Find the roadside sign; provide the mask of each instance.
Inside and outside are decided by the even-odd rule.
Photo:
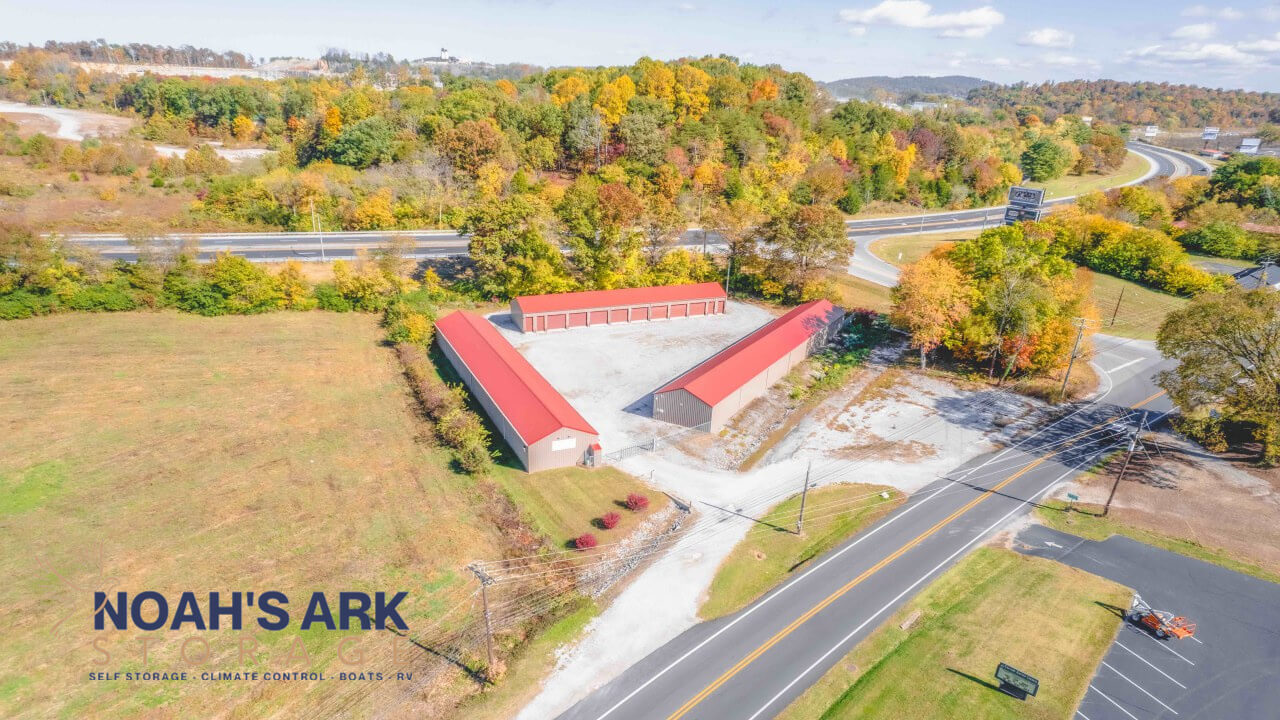
[[[1094,118],[1091,116],[1082,116],[1081,119],[1082,123],[1086,125],[1091,127],[1093,123]]]
[[[1209,141],[1217,140],[1220,133],[1220,128],[1216,127],[1205,127],[1202,134],[1202,140]]]
[[[1017,207],[1011,205],[1005,209],[1004,222],[1006,225],[1025,221],[1039,221],[1042,217],[1042,210],[1038,208]]]
[[[1020,700],[1025,700],[1028,695],[1034,696],[1038,693],[1039,682],[1036,678],[1002,662],[998,666],[995,675],[996,679],[1000,681],[1000,690]]]
[[[1158,126],[1154,125],[1147,125],[1144,132],[1145,137],[1151,138],[1155,137],[1159,134],[1159,130]]]
[[[1261,144],[1261,140],[1257,138],[1247,138],[1242,140],[1238,150],[1239,154],[1254,155],[1258,154]]]
[[[1010,188],[1008,196],[1008,204],[1013,206],[1038,208],[1043,202],[1045,191],[1044,189],[1037,189],[1019,186],[1014,186]]]
[[[1066,496],[1070,501],[1075,502],[1080,500],[1079,495],[1072,493],[1067,493]]]

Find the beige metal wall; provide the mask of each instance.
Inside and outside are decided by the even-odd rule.
[[[597,436],[577,430],[562,428],[551,435],[534,443],[528,448],[526,468],[528,472],[537,472],[543,470],[576,465],[583,461],[588,448],[598,440]],[[565,441],[574,440],[573,447],[556,450],[552,449],[557,441]]]
[[[708,405],[681,388],[662,393],[655,393],[653,400],[653,418],[689,427],[695,427],[712,421],[712,410]]]
[[[469,390],[476,398],[503,439],[512,450],[522,465],[528,470],[528,453],[523,441],[508,420],[500,411],[489,394],[461,359],[456,351],[442,334],[436,333],[442,351]]]

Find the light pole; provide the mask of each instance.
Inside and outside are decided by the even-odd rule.
[[[323,233],[320,231],[314,204],[314,196],[309,199],[313,226],[313,230],[318,236],[320,244],[320,252],[322,261],[327,261],[325,254]]]

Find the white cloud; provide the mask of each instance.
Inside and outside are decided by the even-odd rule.
[[[1201,4],[1188,7],[1181,11],[1181,15],[1188,17],[1216,17],[1223,20],[1233,21],[1242,19],[1246,16],[1244,12],[1228,6],[1216,8]]]
[[[698,7],[691,3],[685,2],[686,3],[681,3],[676,6],[676,9],[686,12],[690,12],[696,10]]]
[[[938,31],[939,36],[950,38],[982,38],[995,27],[1004,22],[1004,15],[989,5],[969,10],[954,12],[935,13],[931,5],[921,0],[884,0],[877,5],[863,9],[843,9],[838,16],[844,21],[864,28],[870,25],[887,25],[917,29],[930,29]]]
[[[1039,63],[1047,66],[1063,68],[1075,68],[1096,69],[1100,68],[1100,63],[1095,60],[1062,53],[1050,53],[1044,55],[1039,58]]]
[[[1184,45],[1153,45],[1133,51],[1127,54],[1130,59],[1149,64],[1236,66],[1254,66],[1266,64],[1265,60],[1234,45],[1219,43],[1210,43],[1202,44],[1193,43]]]
[[[1258,40],[1244,41],[1237,43],[1237,47],[1241,50],[1247,52],[1264,53],[1280,53],[1280,32],[1277,32],[1274,36]]]
[[[848,31],[850,35],[856,37],[860,37],[865,35],[867,31],[867,26],[857,25],[849,28]]]
[[[1053,28],[1043,28],[1030,31],[1019,40],[1019,44],[1047,48],[1069,48],[1074,45],[1075,37],[1073,33]]]
[[[1200,23],[1182,26],[1169,33],[1169,37],[1178,39],[1202,41],[1207,40],[1216,34],[1217,28],[1214,23]]]

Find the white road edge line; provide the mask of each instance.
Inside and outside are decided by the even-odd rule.
[[[1083,720],[1090,720],[1090,718],[1078,709],[1077,708],[1076,713],[1076,714],[1083,718],[1085,719]]]
[[[596,720],[602,720],[658,679],[706,645],[797,583],[873,535],[952,486],[944,485],[927,497],[858,538],[848,545],[767,596],[757,604],[751,607],[729,623],[656,673],[630,693],[599,715]],[[978,470],[992,463],[1057,425],[1065,422],[1076,415],[1097,404],[1111,392],[1113,386],[1101,395],[1091,400],[1062,418],[1041,428],[1031,435],[1002,450],[991,458],[965,472],[959,479],[963,480]]]
[[[1111,369],[1107,370],[1108,373],[1113,373],[1130,366],[1142,362],[1143,358],[1137,358],[1124,363]]]
[[[1116,669],[1104,660],[1100,663],[1109,669],[1117,675],[1155,701],[1167,710],[1174,715],[1179,715],[1176,711],[1140,685]]]
[[[1179,687],[1185,690],[1186,686],[1182,684],[1134,651],[1116,640],[1115,645],[1128,652],[1175,684]]]
[[[798,675],[758,710],[746,720],[755,720],[802,679],[865,627],[939,570],[980,540],[984,539],[990,532],[1002,525],[1025,505],[1032,503],[1055,486],[1064,478],[1078,471],[1088,459],[1094,457],[1095,453],[1063,473],[1030,498],[1024,500],[999,519],[918,579],[856,627]]]
[[[1114,700],[1097,688],[1092,683],[1088,687],[1119,709],[1126,715],[1134,720],[1139,720],[1139,719]]]

